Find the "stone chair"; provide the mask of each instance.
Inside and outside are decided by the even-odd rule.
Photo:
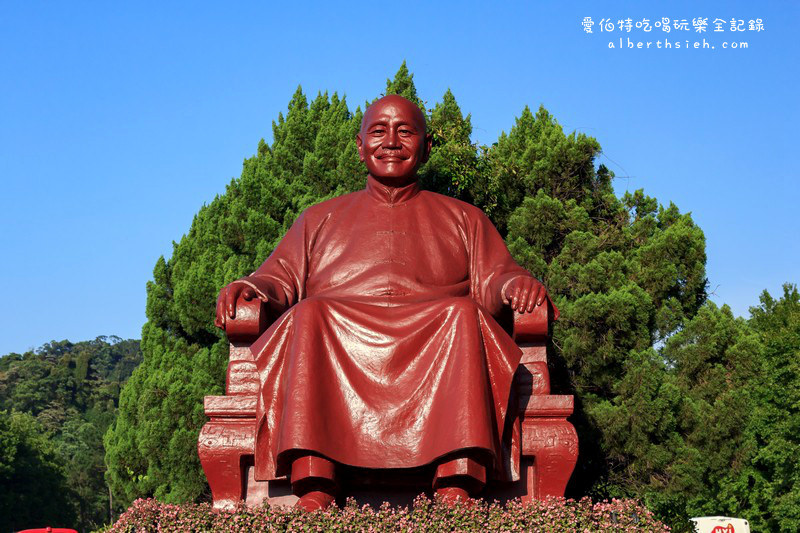
[[[229,321],[225,330],[231,345],[225,396],[206,396],[204,400],[205,413],[210,419],[200,431],[198,446],[199,456],[210,486],[215,508],[232,508],[242,501],[252,506],[268,503],[272,505],[292,505],[296,500],[287,481],[256,481],[253,475],[257,396],[261,387],[250,346],[269,326],[268,311],[259,299],[248,301],[239,299],[236,319]],[[481,496],[488,499],[506,500],[512,497],[520,497],[523,501],[563,495],[578,457],[578,441],[574,426],[566,419],[573,413],[574,397],[567,395],[551,395],[546,350],[549,324],[552,319],[552,308],[542,304],[533,313],[523,314],[513,313],[513,338],[524,352],[514,380],[519,403],[517,423],[521,432],[520,450],[510,450],[520,454],[520,481],[513,483],[490,482]],[[421,492],[418,484],[413,493]]]

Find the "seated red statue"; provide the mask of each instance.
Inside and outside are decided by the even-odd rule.
[[[255,479],[267,480],[288,474],[300,507],[310,510],[327,507],[336,498],[338,465],[375,469],[405,469],[432,465],[433,488],[448,501],[469,497],[482,488],[488,478],[504,476],[502,437],[506,426],[513,377],[522,353],[493,317],[507,304],[518,312],[530,312],[549,298],[542,284],[514,262],[498,232],[480,209],[458,200],[421,189],[415,171],[427,160],[432,142],[419,106],[392,94],[377,101],[366,110],[356,144],[369,172],[366,189],[323,202],[302,213],[264,264],[251,275],[224,287],[217,302],[217,326],[235,317],[237,298],[264,300],[278,318],[251,347],[262,386],[257,405]]]

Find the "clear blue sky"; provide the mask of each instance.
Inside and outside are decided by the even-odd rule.
[[[0,354],[24,350],[54,339],[84,340],[103,334],[137,338],[145,318],[145,285],[155,264],[189,228],[194,214],[240,172],[242,160],[253,153],[260,138],[270,139],[272,122],[300,83],[308,94],[328,90],[346,94],[352,108],[380,94],[405,58],[421,95],[432,106],[450,86],[464,111],[472,114],[475,140],[489,144],[511,127],[525,105],[545,105],[568,131],[576,129],[596,137],[605,151],[600,160],[622,177],[615,182],[616,192],[639,189],[690,212],[706,234],[710,288],[714,302],[727,304],[743,316],[765,288],[777,294],[783,281],[800,282],[800,213],[795,127],[799,124],[798,83],[800,4],[794,1],[752,2],[526,2],[374,2],[357,9],[340,2],[194,2],[181,4],[162,2],[1,2],[0,7],[0,266],[4,302],[0,315]],[[601,18],[687,19],[690,32],[598,32]],[[716,49],[608,49],[622,37],[623,41],[706,40]],[[712,32],[715,19],[763,19],[764,31]],[[709,17],[708,33],[695,33],[692,18]],[[722,50],[721,41],[748,41],[748,49]],[[588,16],[595,22],[592,35],[584,32],[580,22]]]

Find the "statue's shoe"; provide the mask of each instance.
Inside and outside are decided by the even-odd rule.
[[[299,498],[294,506],[308,512],[327,509],[333,503],[335,498],[333,494],[322,491],[310,491]]]
[[[448,506],[451,507],[458,505],[473,506],[476,502],[474,499],[470,497],[468,491],[462,488],[453,486],[439,488],[435,490],[436,499]]]

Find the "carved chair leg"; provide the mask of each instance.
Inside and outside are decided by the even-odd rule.
[[[252,421],[213,419],[204,425],[200,433],[198,444],[198,449],[200,460],[211,490],[215,508],[222,509],[231,509],[243,500],[246,480],[244,473],[243,457],[253,453],[253,425]]]
[[[543,499],[549,496],[563,496],[577,460],[578,439],[574,427],[564,419],[549,418],[523,420],[523,435],[525,439],[523,453],[526,465],[524,469],[527,486],[527,495],[522,500]]]

